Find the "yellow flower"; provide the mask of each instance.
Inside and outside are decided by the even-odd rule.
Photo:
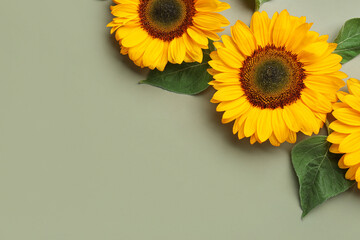
[[[214,40],[219,40],[217,33],[223,31],[222,27],[227,26],[229,23],[227,19],[218,13],[231,7],[227,4],[216,0],[113,0],[117,5],[111,7],[111,11],[115,18],[107,26],[112,27],[111,33],[116,32],[115,36],[121,47],[121,53],[129,55],[130,59],[139,66],[152,69],[156,68],[162,72],[167,62],[175,63],[190,62],[202,62],[203,56],[202,49],[208,49],[208,38]]]
[[[279,14],[275,13],[270,20],[266,12],[255,12],[251,20],[250,28],[240,21],[231,27],[231,36],[222,35],[222,42],[215,42],[217,51],[212,52],[209,72],[215,79],[209,83],[218,91],[213,95],[211,102],[218,103],[217,111],[224,111],[222,118],[222,123],[228,123],[234,120],[233,133],[238,134],[238,138],[250,137],[251,143],[269,140],[274,146],[278,146],[285,141],[292,143],[296,142],[296,133],[300,131],[307,135],[317,134],[325,121],[327,113],[332,111],[331,103],[337,101],[336,91],[344,85],[345,74],[339,71],[340,67],[341,56],[332,53],[336,48],[336,44],[327,42],[328,36],[321,36],[317,33],[309,30],[312,24],[306,23],[305,17],[293,17],[285,10]]]
[[[339,91],[337,94],[341,102],[333,104],[334,111],[333,112],[333,116],[337,119],[328,126],[334,131],[329,136],[327,140],[332,143],[330,151],[334,153],[344,153],[338,163],[339,167],[347,170],[345,177],[350,180],[356,180],[358,183],[358,187],[360,190],[360,113],[360,81],[355,79],[350,78],[347,83],[350,94]]]

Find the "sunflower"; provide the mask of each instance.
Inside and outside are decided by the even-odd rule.
[[[341,102],[333,104],[334,111],[333,112],[333,116],[337,119],[328,126],[334,131],[329,136],[327,140],[333,143],[329,150],[334,153],[340,153],[344,154],[338,162],[339,167],[343,169],[348,169],[345,176],[348,180],[356,180],[358,184],[358,188],[360,189],[360,81],[355,79],[350,78],[347,82],[347,84],[350,94],[339,91],[338,96]]]
[[[223,112],[222,123],[228,123],[233,121],[233,133],[238,135],[239,140],[249,136],[251,143],[269,140],[273,146],[277,146],[286,141],[292,143],[296,142],[296,133],[300,131],[307,135],[317,134],[325,121],[327,113],[332,111],[331,103],[337,101],[336,91],[344,85],[345,74],[339,71],[340,67],[341,56],[331,53],[337,48],[336,44],[327,42],[328,36],[321,36],[317,33],[309,30],[312,24],[306,23],[306,18],[290,16],[285,9],[280,14],[275,13],[271,20],[265,12],[255,12],[251,20],[250,28],[240,21],[231,27],[231,37],[223,34],[221,42],[214,43],[217,50],[211,53],[212,60],[208,62],[212,68],[208,70],[215,80],[209,82],[217,91],[213,96],[211,102],[218,103],[217,110]]]
[[[179,64],[183,62],[202,62],[203,56],[202,49],[208,49],[208,38],[214,40],[221,40],[217,34],[225,29],[221,28],[230,24],[228,20],[218,13],[231,7],[227,4],[216,0],[113,0],[117,5],[111,7],[111,11],[115,18],[107,26],[112,28],[111,33],[117,32],[114,34],[121,47],[121,54],[128,54],[130,58],[137,65],[141,67],[148,67],[152,69],[156,68],[162,71],[168,62]]]

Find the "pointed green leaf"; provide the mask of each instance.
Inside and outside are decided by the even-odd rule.
[[[209,55],[214,49],[213,43],[209,40],[209,49],[202,50],[204,55],[202,63],[190,63],[174,64],[168,63],[163,72],[156,70],[151,70],[146,80],[141,81],[140,83],[147,84],[162,88],[166,90],[171,91],[177,93],[193,95],[201,92],[208,88],[208,82],[211,81],[212,77],[207,71],[210,66],[208,65],[208,61],[211,60]]]
[[[343,59],[341,63],[343,64],[349,61],[355,57],[359,54],[360,54],[360,18],[354,18],[345,22],[334,42],[338,44],[338,45],[334,53],[338,54],[343,57]]]
[[[269,0],[255,0],[255,11],[259,11],[261,5],[266,2],[271,1]]]
[[[339,194],[349,189],[353,182],[345,179],[344,175],[345,171],[339,168],[337,164],[341,156],[338,154],[334,154],[329,152],[330,143],[326,141],[327,136],[315,136],[302,141],[295,145],[291,154],[293,166],[298,177],[300,186],[299,194],[300,194],[301,207],[303,211],[302,218],[314,208],[326,200]]]

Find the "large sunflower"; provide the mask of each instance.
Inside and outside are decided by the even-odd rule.
[[[350,94],[343,92],[338,92],[338,96],[341,102],[333,104],[334,111],[333,116],[337,119],[328,126],[335,131],[329,135],[327,140],[332,143],[330,151],[334,153],[345,153],[338,162],[339,168],[348,169],[345,176],[348,179],[358,181],[358,187],[360,190],[360,81],[355,79],[348,79],[347,83]]]
[[[112,27],[111,33],[116,31],[115,35],[116,39],[121,44],[121,53],[126,54],[139,66],[152,69],[156,68],[162,71],[168,62],[174,63],[191,62],[202,62],[203,55],[202,49],[208,49],[208,38],[214,40],[219,40],[217,33],[223,31],[222,27],[229,24],[228,20],[217,12],[230,8],[229,4],[214,0],[113,0],[117,5],[111,7],[111,12],[115,17],[108,27]]]
[[[280,14],[275,13],[270,20],[266,12],[255,12],[251,20],[250,28],[240,21],[231,27],[231,36],[222,35],[222,42],[215,43],[217,51],[212,52],[209,71],[215,79],[209,83],[217,90],[211,101],[219,104],[216,111],[224,111],[222,122],[227,123],[235,120],[233,127],[233,133],[238,134],[238,138],[250,137],[250,142],[263,142],[269,139],[273,145],[278,146],[285,141],[292,143],[296,142],[296,133],[300,131],[307,135],[318,133],[326,119],[326,114],[332,111],[331,103],[336,101],[336,91],[345,84],[342,79],[347,75],[339,71],[340,67],[341,56],[332,53],[337,44],[327,42],[328,36],[321,36],[317,33],[309,30],[312,24],[306,23],[305,17],[291,17],[285,9]]]

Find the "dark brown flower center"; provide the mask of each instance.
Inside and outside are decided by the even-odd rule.
[[[306,88],[303,82],[306,76],[303,68],[303,64],[298,61],[297,55],[285,50],[283,47],[276,47],[272,45],[269,45],[264,48],[260,47],[250,56],[246,58],[240,71],[240,79],[241,85],[249,102],[254,106],[262,108],[269,108],[274,109],[278,107],[282,108],[285,106],[293,103],[300,98],[302,89]]]
[[[138,11],[142,27],[147,31],[150,36],[161,39],[165,41],[170,41],[178,37],[182,36],[189,26],[193,25],[192,19],[196,11],[194,5],[194,0],[140,0]]]

